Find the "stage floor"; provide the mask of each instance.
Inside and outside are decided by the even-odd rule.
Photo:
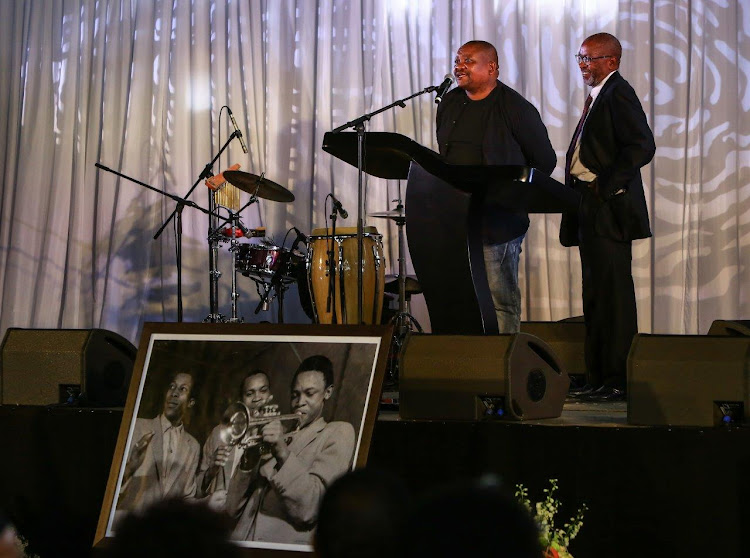
[[[523,424],[555,426],[571,426],[620,427],[645,428],[641,426],[635,426],[627,424],[627,402],[610,402],[600,403],[578,402],[570,399],[565,402],[561,416],[556,418],[546,419],[524,420]],[[379,411],[378,420],[383,421],[401,421],[398,411],[394,406],[385,406]],[[486,421],[494,423],[515,421],[493,419]]]

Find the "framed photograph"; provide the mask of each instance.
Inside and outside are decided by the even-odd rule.
[[[202,502],[229,515],[234,528],[232,539],[252,555],[310,552],[319,503],[329,483],[349,470],[365,465],[377,412],[392,332],[391,326],[236,324],[174,324],[146,323],[144,328],[96,534],[95,546],[103,545],[116,534],[118,522],[127,514],[143,510],[156,501],[173,497]]]

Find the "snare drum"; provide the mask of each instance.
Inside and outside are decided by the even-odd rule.
[[[283,248],[275,246],[265,246],[256,244],[244,243],[236,246],[236,262],[237,270],[245,276],[253,276],[268,277],[272,276],[282,263]]]
[[[323,324],[332,324],[333,312],[327,309],[329,286],[329,278],[328,251],[333,243],[335,277],[334,282],[337,324],[356,324],[358,312],[358,277],[356,265],[358,256],[357,235],[356,227],[342,227],[336,229],[335,238],[331,238],[329,230],[322,228],[312,230],[306,262],[308,273],[309,284],[316,322]],[[364,227],[363,236],[363,260],[362,264],[363,306],[362,324],[379,324],[381,317],[384,293],[385,260],[383,252],[382,238],[375,227]]]

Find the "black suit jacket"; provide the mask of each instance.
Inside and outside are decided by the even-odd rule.
[[[640,169],[651,161],[655,152],[655,142],[639,100],[631,85],[616,71],[606,82],[592,106],[582,132],[580,140],[580,158],[582,163],[597,175],[598,198],[592,193],[583,197],[582,203],[591,203],[597,205],[591,212],[594,216],[594,228],[597,234],[620,241],[630,241],[651,236],[648,215]],[[565,246],[578,245],[578,213],[565,213],[562,218],[559,241]],[[626,189],[624,194],[614,195],[620,189]]]

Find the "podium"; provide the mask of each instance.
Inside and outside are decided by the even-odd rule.
[[[400,134],[384,132],[370,132],[365,135],[364,172],[376,177],[390,179],[407,179],[405,210],[408,245],[414,269],[422,287],[434,334],[490,335],[499,333],[496,316],[487,280],[482,245],[482,218],[485,206],[494,205],[530,213],[556,213],[578,210],[579,194],[534,168],[522,166],[462,166],[446,164],[439,154]],[[323,150],[356,167],[357,163],[357,134],[352,132],[328,133],[324,135]]]

